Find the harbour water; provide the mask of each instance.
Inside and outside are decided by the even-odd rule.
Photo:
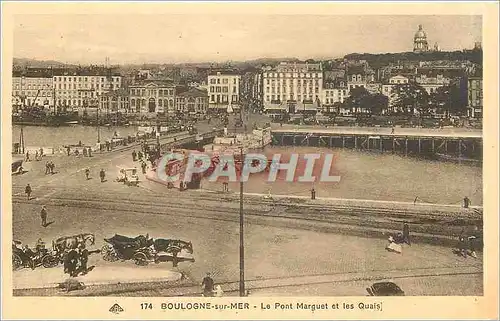
[[[27,146],[44,146],[57,147],[69,144],[78,144],[80,140],[84,145],[93,145],[97,142],[98,134],[98,129],[94,126],[71,125],[69,126],[54,127],[34,126],[24,126],[23,132],[25,144]],[[137,128],[136,126],[118,127],[109,126],[111,127],[100,127],[100,139],[103,141],[112,138],[115,132],[121,137],[125,137],[129,135],[135,135]],[[12,143],[18,143],[19,141],[20,131],[21,127],[14,124],[12,135]]]
[[[350,150],[304,147],[269,147],[266,152],[279,153],[329,153],[333,151],[335,158],[334,168],[340,173],[341,179],[340,183],[316,183],[314,187],[318,197],[365,199],[413,202],[417,196],[420,202],[447,204],[460,204],[464,196],[470,197],[473,205],[481,205],[483,200],[482,193],[482,166],[419,159],[390,154],[372,153]],[[60,146],[66,144],[76,144],[81,140],[83,144],[95,144],[97,140],[97,127],[74,126],[54,128],[44,127],[24,127],[24,138],[27,146]],[[245,186],[245,192],[254,193],[263,193],[310,196],[311,183],[291,183],[280,181],[268,183],[264,177],[252,176]],[[134,125],[129,127],[101,127],[101,141],[112,137],[116,131],[120,136],[135,135],[137,129]],[[212,190],[222,190],[221,184],[203,181],[202,188]],[[19,141],[20,126],[13,126],[13,142]],[[234,191],[238,190],[237,183],[230,183],[229,188]]]
[[[314,184],[317,197],[412,202],[418,197],[417,202],[457,205],[461,204],[464,197],[468,196],[473,205],[481,205],[483,201],[482,190],[482,167],[480,166],[405,157],[388,153],[381,154],[350,150],[304,147],[270,147],[265,153],[270,152],[283,154],[294,153],[304,154],[309,153],[334,153],[333,170],[340,175],[340,182],[336,183],[328,182]],[[267,182],[268,174],[256,175],[252,174],[244,187],[245,192],[254,193],[305,196],[311,196],[312,183],[288,182],[279,179],[272,183]],[[219,183],[213,183],[205,179],[202,183],[202,188],[212,190],[223,190]],[[235,191],[239,190],[238,183],[229,183],[230,190]]]

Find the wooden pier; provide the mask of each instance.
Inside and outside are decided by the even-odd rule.
[[[403,129],[397,128],[393,133],[391,128],[376,128],[372,129],[342,128],[281,128],[272,130],[272,145],[277,146],[310,146],[328,148],[345,148],[370,151],[389,152],[406,155],[441,155],[460,158],[481,159],[482,153],[482,133],[478,131],[467,131],[411,129]]]

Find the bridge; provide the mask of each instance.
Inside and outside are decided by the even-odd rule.
[[[362,150],[376,150],[382,152],[391,152],[407,155],[411,154],[418,155],[424,154],[431,155],[440,154],[462,158],[479,158],[482,154],[482,132],[477,130],[471,130],[456,128],[433,129],[411,128],[395,128],[394,131],[390,128],[324,127],[303,127],[284,126],[272,129],[273,145],[282,146],[310,146],[330,148],[348,148]]]
[[[222,130],[213,130],[198,134],[190,134],[184,133],[176,136],[172,136],[160,139],[160,146],[162,150],[177,148],[184,146],[193,144],[200,145],[206,144],[213,141],[214,138],[218,136],[223,135],[224,131]],[[152,144],[157,144],[156,140],[151,140],[147,143]]]

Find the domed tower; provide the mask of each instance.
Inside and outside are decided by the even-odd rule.
[[[423,52],[427,52],[429,49],[428,45],[427,36],[424,30],[423,29],[422,25],[419,25],[419,28],[414,37],[414,49],[413,51],[417,53]]]

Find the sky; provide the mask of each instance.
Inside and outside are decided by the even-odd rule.
[[[473,47],[475,41],[481,41],[482,27],[481,16],[461,16],[451,15],[429,16],[404,16],[266,15],[141,14],[77,15],[39,15],[16,15],[14,22],[14,57],[44,60],[55,60],[68,63],[88,64],[93,63],[103,64],[107,56],[112,64],[143,63],[218,62],[248,60],[259,58],[275,58],[294,57],[299,59],[340,57],[349,53],[411,52],[415,33],[421,23],[431,46],[437,41],[442,50],[459,50]]]

